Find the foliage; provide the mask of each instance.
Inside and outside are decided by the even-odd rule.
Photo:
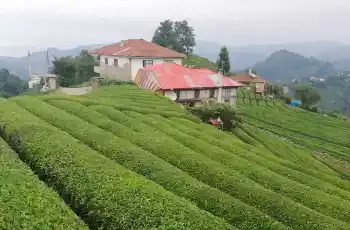
[[[63,87],[67,87],[71,86],[75,84],[79,84],[88,81],[92,77],[96,76],[96,73],[94,71],[95,59],[85,50],[80,52],[79,56],[74,57],[68,56],[58,58],[56,57],[54,58],[51,73],[58,75],[58,84]]]
[[[189,54],[188,56],[187,54],[183,61],[183,65],[185,66],[197,68],[205,68],[216,72],[217,68],[216,64],[210,61],[209,59],[201,57],[197,55]]]
[[[230,72],[230,67],[231,69],[230,62],[229,53],[227,47],[225,47],[225,46],[221,48],[218,59],[217,60],[216,65],[218,69],[217,68],[218,72],[220,69],[224,75]]]
[[[10,72],[6,69],[0,69],[0,97],[8,98],[14,96],[15,96],[27,90],[28,89],[28,85],[27,81],[22,80],[18,77],[9,73]]]
[[[334,73],[335,71],[331,63],[321,61],[311,57],[309,58],[300,55],[295,53],[290,52],[286,50],[282,50],[276,52],[272,54],[265,60],[257,64],[253,67],[261,76],[267,80],[276,81],[278,80],[282,82],[290,82],[294,79],[299,79],[306,78],[314,76],[320,77],[327,76]]]
[[[193,53],[193,49],[196,44],[195,40],[195,36],[193,27],[189,26],[188,21],[184,20],[182,21],[178,21],[174,22],[170,20],[166,20],[162,22],[161,21],[159,26],[154,33],[152,40],[152,42],[164,47],[168,48],[181,53],[191,54]]]
[[[100,79],[99,82],[100,86],[104,86],[119,85],[134,85],[136,84],[132,81],[115,80],[105,79]]]
[[[304,84],[300,84],[296,86],[296,98],[302,101],[302,107],[306,109],[309,109],[314,105],[321,99],[318,89],[315,88],[310,85]]]
[[[249,170],[255,168],[255,166],[237,163],[233,160],[227,160],[235,156],[232,153],[221,155],[219,149],[207,144],[206,142],[193,137],[177,130],[174,130],[172,126],[166,124],[158,119],[152,118],[133,112],[127,112],[128,115],[145,123],[165,133],[189,148],[194,149],[200,154],[204,155],[206,158],[210,158],[215,161],[204,160],[200,157],[194,158],[193,156],[188,157],[187,161],[196,160],[192,163],[199,166],[196,170],[198,176],[204,179],[213,186],[219,186],[224,191],[238,198],[243,201],[256,207],[268,214],[275,217],[282,222],[296,229],[320,229],[322,225],[328,228],[334,228],[331,223],[333,223],[333,219],[319,214],[306,207],[294,202],[278,193],[273,192],[270,190],[266,190],[261,187],[256,185],[254,181],[241,174],[243,172],[250,174]],[[239,172],[232,170],[233,164],[237,165],[234,167],[241,167]],[[305,223],[311,219],[317,219],[318,221],[312,221],[312,224]],[[342,222],[338,222],[340,228],[344,228]],[[254,180],[258,179],[257,175],[254,174]],[[220,184],[215,184],[217,181],[221,181]],[[208,180],[207,176],[213,179]],[[214,162],[220,162],[219,165]],[[322,200],[322,197],[317,198]],[[198,171],[200,167],[201,171]],[[208,165],[210,161],[210,166]],[[228,164],[231,166],[226,166]]]
[[[0,177],[0,188],[1,192],[0,197],[1,216],[0,229],[55,229],[61,230],[70,229],[88,229],[76,215],[66,206],[57,193],[45,186],[37,177],[17,156],[15,152],[0,138],[0,162],[1,166]],[[0,132],[4,131],[2,126]]]
[[[68,56],[66,57],[59,57],[61,58],[54,57],[54,58],[53,62],[52,60],[53,66],[51,70],[51,73],[58,75],[58,77],[57,81],[58,85],[62,87],[66,87],[75,84],[76,82],[75,78],[77,69],[74,58]]]
[[[81,128],[87,123],[35,98],[23,97],[16,98],[16,102],[29,111],[35,114],[35,116],[19,108],[12,110],[7,110],[1,113],[1,120],[20,136],[21,141],[15,145],[20,152],[40,175],[44,177],[49,184],[60,192],[71,206],[92,229],[117,229],[121,228],[126,229],[147,229],[158,228],[163,229],[171,227],[175,229],[181,228],[188,229],[231,229],[231,226],[222,220],[198,208],[188,201],[174,195],[155,183],[129,170],[79,142],[61,129],[69,128],[70,132],[83,133]],[[54,126],[60,127],[60,129],[55,128],[36,117],[37,116],[45,120]],[[95,138],[96,143],[103,141]]]
[[[180,21],[176,21],[174,24],[174,30],[179,40],[180,45],[183,49],[186,54],[191,54],[193,53],[193,49],[196,45],[195,38],[194,30],[193,27],[189,26],[188,22],[187,20],[184,20]]]
[[[242,92],[248,100],[269,100],[263,94],[258,97],[251,91],[239,90],[237,97],[239,116],[244,118],[244,124],[240,123],[230,132],[223,132],[199,121],[197,117],[190,115],[182,107],[163,96],[129,85],[115,85],[102,87],[82,96],[53,95],[17,97],[0,102],[0,126],[6,127],[3,136],[42,180],[58,192],[68,205],[93,229],[103,228],[108,229],[233,229],[305,229],[322,230],[349,229],[350,201],[350,174],[347,167],[350,161],[349,153],[350,145],[347,138],[350,133],[349,123],[340,119],[322,115],[286,105],[276,100],[272,103],[243,103]]]
[[[178,195],[186,198],[197,204],[197,206],[214,214],[225,219],[230,223],[235,223],[236,227],[244,226],[250,229],[270,229],[270,224],[275,221],[268,217],[265,218],[262,212],[234,198],[195,179],[172,165],[173,164],[177,165],[182,158],[185,162],[186,159],[182,153],[195,154],[172,139],[163,135],[155,130],[155,129],[127,116],[111,107],[97,105],[88,108],[73,102],[65,101],[50,100],[49,103],[70,113],[92,124],[88,125],[86,133],[75,132],[67,127],[64,129],[95,149],[118,162],[120,162],[126,167],[142,175],[151,179]],[[101,145],[96,142],[96,138],[104,139],[110,145]],[[187,185],[185,190],[178,186],[178,180]],[[275,223],[276,227],[286,228],[281,224]],[[246,210],[243,212],[235,213],[237,209]],[[85,124],[77,119],[75,123]],[[208,203],[201,202],[202,199],[208,200]],[[111,121],[106,117],[109,117],[116,122]],[[95,125],[101,129],[92,126]]]
[[[235,127],[241,122],[242,122],[241,118],[237,112],[235,108],[228,104],[211,103],[207,103],[202,106],[198,107],[187,107],[187,110],[196,116],[200,118],[203,122],[207,122],[211,119],[217,119],[219,116],[222,121],[224,125],[224,130],[230,130]]]

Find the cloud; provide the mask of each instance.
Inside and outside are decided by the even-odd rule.
[[[0,28],[2,32],[0,38],[0,46],[58,47],[63,48],[73,47],[82,44],[114,42],[121,39],[134,38],[140,38],[151,39],[153,32],[161,20],[168,19],[176,20],[187,19],[195,28],[198,39],[213,41],[230,45],[266,43],[275,43],[311,40],[338,40],[350,43],[350,31],[343,27],[350,18],[350,2],[346,0],[253,0],[179,0],[175,1],[165,0],[130,0],[126,1],[106,0],[102,1],[92,0],[12,0],[1,3],[0,14]]]

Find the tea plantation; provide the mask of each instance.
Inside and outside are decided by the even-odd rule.
[[[0,229],[122,229],[223,230],[227,229],[256,230],[264,229],[339,230],[350,229],[350,174],[349,170],[350,154],[350,125],[345,121],[308,112],[276,103],[262,102],[258,105],[239,99],[238,108],[245,122],[232,132],[223,132],[201,122],[178,105],[161,96],[130,86],[103,87],[83,96],[46,95],[42,96],[23,96],[0,101]]]

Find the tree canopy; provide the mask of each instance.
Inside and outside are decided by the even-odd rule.
[[[154,33],[152,40],[152,42],[164,47],[168,48],[181,53],[192,54],[194,48],[196,44],[195,39],[194,29],[190,26],[186,20],[180,21],[176,21],[174,22],[170,20],[166,20],[160,23],[160,24]]]
[[[314,105],[321,99],[320,94],[318,89],[313,87],[309,84],[300,84],[295,87],[296,92],[296,98],[300,100],[301,100],[303,109],[304,108],[309,109]]]
[[[94,58],[86,51],[84,50],[80,52],[79,56],[75,57],[67,56],[59,58],[55,57],[53,62],[53,66],[51,70],[52,73],[58,75],[58,84],[64,87],[71,86],[75,84],[79,84],[88,81],[92,77],[96,76],[96,73],[94,73],[94,68],[95,62]]]
[[[8,70],[6,69],[0,69],[0,97],[4,97],[6,98],[18,95],[19,94],[28,89],[28,82],[20,79],[20,78],[14,75],[10,74]]]
[[[230,67],[231,69],[230,62],[229,53],[227,47],[223,46],[220,51],[219,56],[216,63],[218,69],[216,70],[222,70],[223,74],[226,74],[230,72]]]

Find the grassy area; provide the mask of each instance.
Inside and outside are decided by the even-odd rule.
[[[6,147],[6,161],[13,162],[0,170],[0,179],[17,168],[28,173],[28,178],[16,176],[16,192],[20,193],[20,182],[30,179],[31,183],[40,185],[45,199],[62,200],[66,202],[47,210],[47,221],[42,221],[39,214],[31,217],[40,229],[51,228],[52,222],[56,229],[76,229],[85,227],[83,221],[91,229],[246,229],[291,229],[320,230],[350,229],[350,183],[347,177],[349,172],[347,167],[350,161],[350,146],[346,138],[350,133],[350,125],[343,120],[323,116],[283,105],[264,98],[258,103],[252,98],[239,96],[238,109],[246,122],[231,132],[223,132],[201,122],[178,105],[159,95],[128,85],[103,87],[83,96],[49,95],[22,96],[0,101],[0,127],[2,137],[13,149]],[[0,194],[1,213],[4,207],[15,207],[20,204],[10,202],[6,196]],[[11,219],[0,219],[0,226],[11,226]],[[42,198],[33,201],[41,207]],[[52,217],[64,219],[56,224]],[[16,216],[16,211],[10,211],[8,216]],[[46,184],[57,192],[46,189]],[[50,211],[60,213],[53,217]],[[25,223],[23,219],[19,218],[17,223]],[[41,179],[31,176],[32,171]],[[27,189],[26,194],[34,192]]]

